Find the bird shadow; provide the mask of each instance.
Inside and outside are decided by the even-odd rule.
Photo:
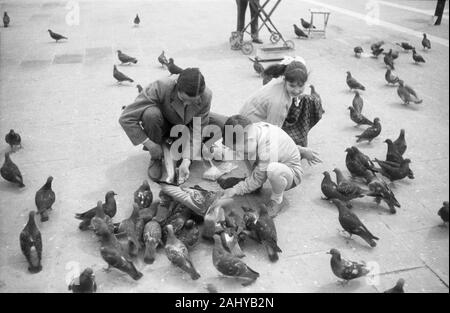
[[[355,246],[351,244],[354,243],[359,247],[357,248],[363,249],[369,251],[371,251],[373,248],[369,246],[368,245],[365,241],[362,241],[358,236],[354,235],[350,238],[349,236],[343,234],[341,230],[338,230],[338,236],[342,237],[345,241],[348,246],[353,249],[354,247]]]
[[[1,183],[0,186],[0,191],[11,192],[17,195],[22,193],[26,188],[26,185],[24,188],[20,188],[14,184],[10,183],[5,181],[6,182]]]
[[[403,109],[408,109],[412,111],[419,111],[419,108],[410,104],[405,104],[402,102],[393,102],[389,104],[391,105],[391,106]]]
[[[348,284],[342,285],[339,281],[335,282],[331,282],[324,285],[322,285],[314,292],[321,293],[334,293],[339,292],[341,293],[346,292],[350,292],[358,290],[361,286],[361,281],[359,280],[353,280],[346,283]]]

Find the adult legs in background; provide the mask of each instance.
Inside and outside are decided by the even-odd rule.
[[[292,188],[294,175],[292,170],[286,165],[278,162],[273,162],[268,165],[267,170],[267,176],[269,181],[271,185],[272,191],[271,200],[268,206],[270,216],[275,217],[279,212],[281,208],[281,204],[283,200],[284,191],[286,191]]]
[[[250,10],[252,22],[251,25],[251,30],[252,42],[262,44],[262,42],[259,38],[258,11],[257,3],[259,6],[259,0],[250,0]]]
[[[442,17],[444,12],[446,0],[438,0],[434,16],[437,18],[437,19],[434,25],[440,25],[442,20]]]

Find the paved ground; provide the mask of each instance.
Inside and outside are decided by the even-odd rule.
[[[225,114],[236,113],[246,97],[261,85],[245,55],[229,49],[228,38],[235,25],[235,1],[192,0],[140,1],[79,1],[79,25],[68,25],[65,20],[70,8],[65,8],[67,1],[0,1],[0,11],[8,11],[12,20],[10,29],[0,28],[0,133],[5,135],[11,127],[22,133],[24,149],[11,156],[22,170],[27,187],[20,191],[0,181],[0,292],[65,292],[67,278],[79,267],[94,267],[101,292],[202,292],[207,283],[214,282],[220,291],[241,292],[377,292],[392,286],[400,276],[406,279],[406,290],[410,292],[448,292],[449,276],[449,234],[436,213],[444,200],[448,200],[449,106],[448,86],[449,80],[448,15],[441,27],[429,26],[431,16],[426,12],[434,10],[434,1],[391,1],[404,7],[400,8],[379,4],[380,25],[369,25],[360,17],[377,12],[377,8],[366,7],[366,1],[322,0],[323,4],[333,6],[326,39],[296,40],[293,36],[291,26],[308,13],[308,8],[322,6],[314,1],[283,1],[273,17],[283,34],[296,42],[296,51],[289,54],[304,56],[311,71],[311,79],[323,99],[326,115],[310,134],[310,146],[320,152],[324,164],[310,168],[305,163],[305,175],[301,186],[287,194],[289,209],[276,219],[280,247],[284,250],[279,261],[271,265],[262,249],[250,243],[245,245],[246,262],[262,274],[253,286],[245,288],[235,281],[220,278],[211,261],[211,245],[205,242],[192,252],[192,258],[202,276],[200,280],[193,282],[169,264],[162,252],[153,265],[136,264],[145,275],[138,283],[116,271],[106,274],[100,269],[105,265],[99,254],[98,245],[92,234],[78,232],[74,213],[92,207],[110,188],[118,192],[119,220],[129,215],[133,191],[146,176],[147,155],[131,145],[117,121],[123,105],[131,103],[137,93],[133,85],[118,86],[112,78],[112,64],[116,62],[115,50],[120,49],[139,58],[139,64],[120,68],[142,85],[168,74],[155,62],[162,48],[183,67],[199,66],[214,93],[213,110]],[[416,179],[399,182],[393,187],[402,206],[397,215],[391,215],[368,200],[355,202],[356,212],[381,240],[377,248],[369,249],[357,239],[348,241],[339,234],[336,208],[321,200],[320,184],[323,171],[339,167],[344,168],[344,149],[354,143],[354,137],[358,132],[349,120],[347,108],[353,96],[345,86],[345,73],[348,69],[368,87],[364,95],[366,116],[382,118],[383,132],[371,145],[359,145],[363,151],[373,157],[383,157],[385,150],[384,138],[396,138],[401,127],[407,130],[408,149]],[[424,100],[423,105],[404,107],[396,94],[396,88],[385,86],[383,61],[370,58],[355,59],[352,55],[353,46],[361,45],[367,50],[373,41],[384,39],[388,47],[399,41],[408,41],[420,47],[420,39],[415,32],[428,32],[438,41],[429,52],[418,51],[427,59],[426,65],[413,65],[410,54],[402,53],[397,63],[398,73],[408,84],[413,85]],[[19,249],[18,237],[30,209],[34,209],[34,194],[49,175],[53,175],[57,199],[49,222],[39,226],[44,238],[44,271],[35,275],[28,274],[25,260]],[[324,253],[334,246],[349,258],[377,262],[381,274],[373,285],[362,279],[343,288],[337,285],[329,267],[329,256]],[[55,43],[48,37],[47,28],[68,35],[68,42]],[[142,27],[133,28],[131,22],[137,11],[142,17]],[[267,31],[261,37],[268,43]],[[2,154],[8,147],[4,144],[0,149]]]

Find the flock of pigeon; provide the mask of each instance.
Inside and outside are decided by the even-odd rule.
[[[79,231],[93,231],[98,239],[100,255],[110,268],[114,268],[128,274],[133,280],[139,280],[143,275],[133,263],[133,259],[141,255],[146,264],[153,264],[158,247],[164,247],[165,254],[171,263],[187,273],[194,280],[201,278],[188,253],[203,238],[214,242],[212,262],[216,269],[224,275],[244,279],[243,286],[247,286],[258,279],[259,274],[240,259],[245,256],[239,243],[249,237],[262,245],[266,250],[270,261],[275,262],[281,250],[277,243],[277,234],[274,222],[263,205],[258,211],[252,208],[243,208],[243,216],[231,210],[224,211],[226,204],[222,198],[222,192],[208,191],[198,186],[182,187],[161,182],[160,200],[155,200],[148,182],[144,181],[134,194],[133,210],[130,217],[120,222],[112,222],[117,210],[114,191],[107,191],[104,202],[100,201],[91,209],[75,216],[80,222]],[[383,199],[393,215],[400,205],[391,189],[385,181],[377,177],[377,172],[392,181],[414,177],[409,165],[411,160],[402,158],[406,150],[405,133],[402,129],[399,138],[394,141],[387,139],[388,152],[385,161],[371,159],[354,146],[347,149],[346,165],[352,176],[363,180],[367,188],[362,187],[353,180],[346,178],[338,168],[333,169],[338,182],[333,182],[329,173],[325,171],[321,187],[326,199],[334,203],[339,210],[339,222],[346,232],[360,237],[372,247],[376,246],[377,237],[371,233],[352,210],[351,200],[367,196],[373,197],[378,205]],[[55,193],[52,189],[53,176],[49,176],[42,187],[36,192],[35,199],[37,211],[31,211],[26,225],[20,234],[20,247],[29,265],[28,272],[37,273],[43,269],[41,262],[43,250],[43,239],[34,219],[37,212],[42,223],[49,221],[49,214],[56,199]],[[356,90],[352,105],[349,109],[351,119],[358,125],[369,125],[368,129],[358,136],[357,142],[364,141],[370,142],[381,133],[381,126],[378,117],[371,121],[362,115],[363,99],[357,90],[366,89],[347,71],[347,84],[351,90]],[[5,153],[5,160],[0,170],[1,177],[20,188],[25,187],[20,170],[11,159],[11,153],[22,147],[20,135],[11,129],[4,139],[12,150]],[[362,276],[368,275],[370,271],[364,263],[353,262],[342,258],[338,249],[330,249],[332,273],[346,282]],[[392,73],[398,53],[391,51],[385,53],[385,62],[388,67],[386,78],[389,85],[399,83],[398,94],[405,103],[420,102],[415,92]],[[97,287],[93,270],[87,267],[69,286],[69,290],[76,292],[95,292]],[[157,61],[172,74],[178,74],[183,70],[175,65],[173,59],[167,60],[163,51]],[[217,181],[223,189],[230,188],[243,178],[230,177],[225,179],[221,178]],[[127,55],[118,49],[118,58],[122,64],[138,63],[137,59]],[[448,224],[449,204],[447,200],[438,212],[444,222]],[[133,80],[117,70],[116,64],[112,75],[119,83]],[[413,51],[413,57],[416,62],[422,62],[423,58],[418,55],[413,47],[406,43],[401,43],[402,48]],[[374,57],[382,54],[382,41],[371,46]],[[404,279],[400,279],[396,286],[385,292],[403,292]],[[49,30],[50,37],[57,41],[68,38]],[[5,11],[3,20],[5,28],[9,25],[10,19]],[[431,45],[424,35],[423,46],[429,49]],[[315,27],[302,19],[303,28]],[[136,14],[133,25],[138,26],[141,20]],[[358,56],[364,51],[358,46],[354,52]],[[301,30],[294,24],[296,35],[301,36]],[[311,94],[321,98],[312,85]],[[209,292],[217,292],[214,286],[208,286]],[[143,87],[136,85],[140,92]]]

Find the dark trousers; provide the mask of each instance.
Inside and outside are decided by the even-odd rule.
[[[437,16],[438,18],[435,23],[435,25],[440,25],[442,20],[443,15],[445,7],[446,0],[438,0],[434,16]]]
[[[240,32],[244,29],[245,25],[245,17],[247,8],[249,4],[249,1],[259,3],[259,0],[236,0],[237,6],[237,31],[241,31]],[[258,36],[258,10],[256,6],[251,4],[250,2],[250,7],[251,19],[253,20],[251,24],[251,34],[256,37]]]

